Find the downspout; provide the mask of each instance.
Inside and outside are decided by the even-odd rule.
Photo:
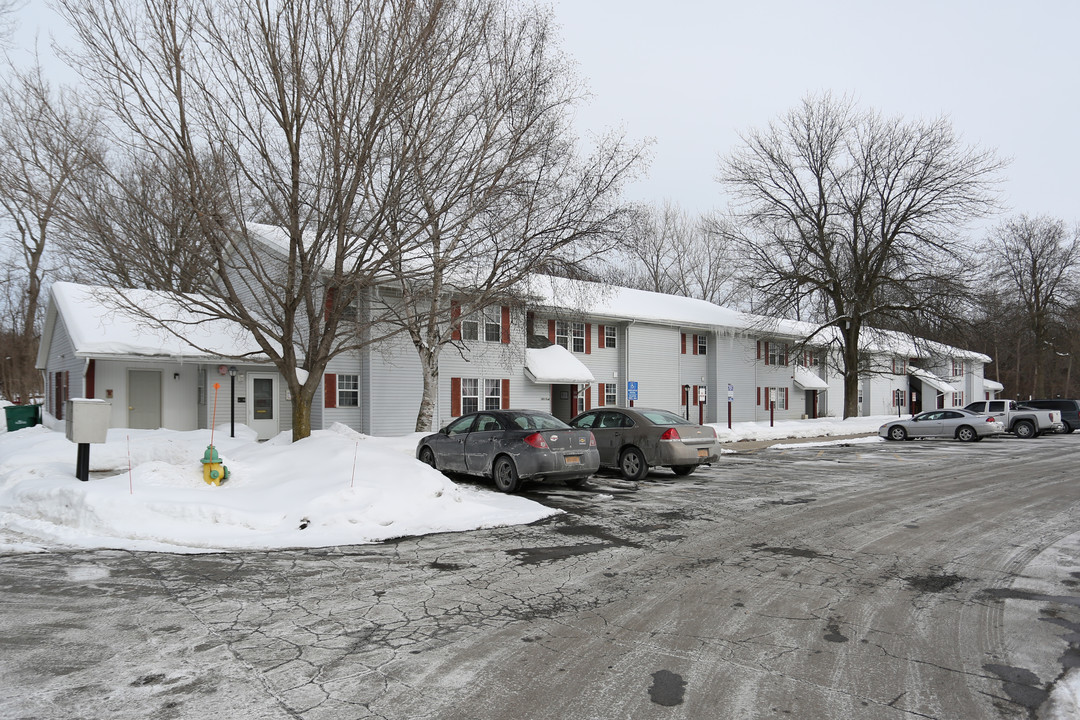
[[[623,365],[622,369],[624,377],[622,379],[624,397],[626,397],[626,407],[631,407],[633,402],[628,399],[628,385],[630,378],[630,330],[632,326],[636,324],[636,319],[632,319],[625,327],[625,339],[623,351]]]

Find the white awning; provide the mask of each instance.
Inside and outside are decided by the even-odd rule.
[[[990,391],[996,392],[1000,392],[1004,390],[1004,385],[998,382],[984,378],[983,384],[985,390]]]
[[[532,382],[540,384],[589,384],[596,380],[587,367],[576,358],[571,352],[559,345],[552,345],[541,349],[526,349],[524,373]]]
[[[806,390],[827,390],[829,386],[827,382],[806,368],[796,366],[794,370],[793,380],[796,387]]]
[[[956,388],[942,379],[926,371],[908,364],[908,373],[922,382],[924,386],[929,386],[942,393],[949,393],[958,392]]]

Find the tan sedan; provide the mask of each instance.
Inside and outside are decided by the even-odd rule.
[[[715,463],[719,458],[720,450],[715,431],[709,427],[693,423],[676,414],[663,410],[644,408],[601,408],[582,413],[570,421],[571,427],[591,430],[595,437],[602,467],[617,468],[628,480],[638,480],[645,477],[651,467],[661,466],[669,468],[678,475],[689,475],[698,465]]]

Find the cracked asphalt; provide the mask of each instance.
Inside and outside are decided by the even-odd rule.
[[[0,718],[300,718],[474,719],[490,718],[1035,718],[1053,683],[1080,658],[1080,433],[1025,441],[1006,437],[971,445],[944,441],[758,451],[723,457],[721,463],[682,479],[660,469],[636,486],[605,476],[580,489],[530,485],[528,495],[567,513],[530,526],[410,538],[384,544],[261,553],[182,555],[105,551],[0,556]]]

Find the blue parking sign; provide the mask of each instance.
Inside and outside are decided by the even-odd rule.
[[[638,400],[638,381],[627,381],[627,400]]]

